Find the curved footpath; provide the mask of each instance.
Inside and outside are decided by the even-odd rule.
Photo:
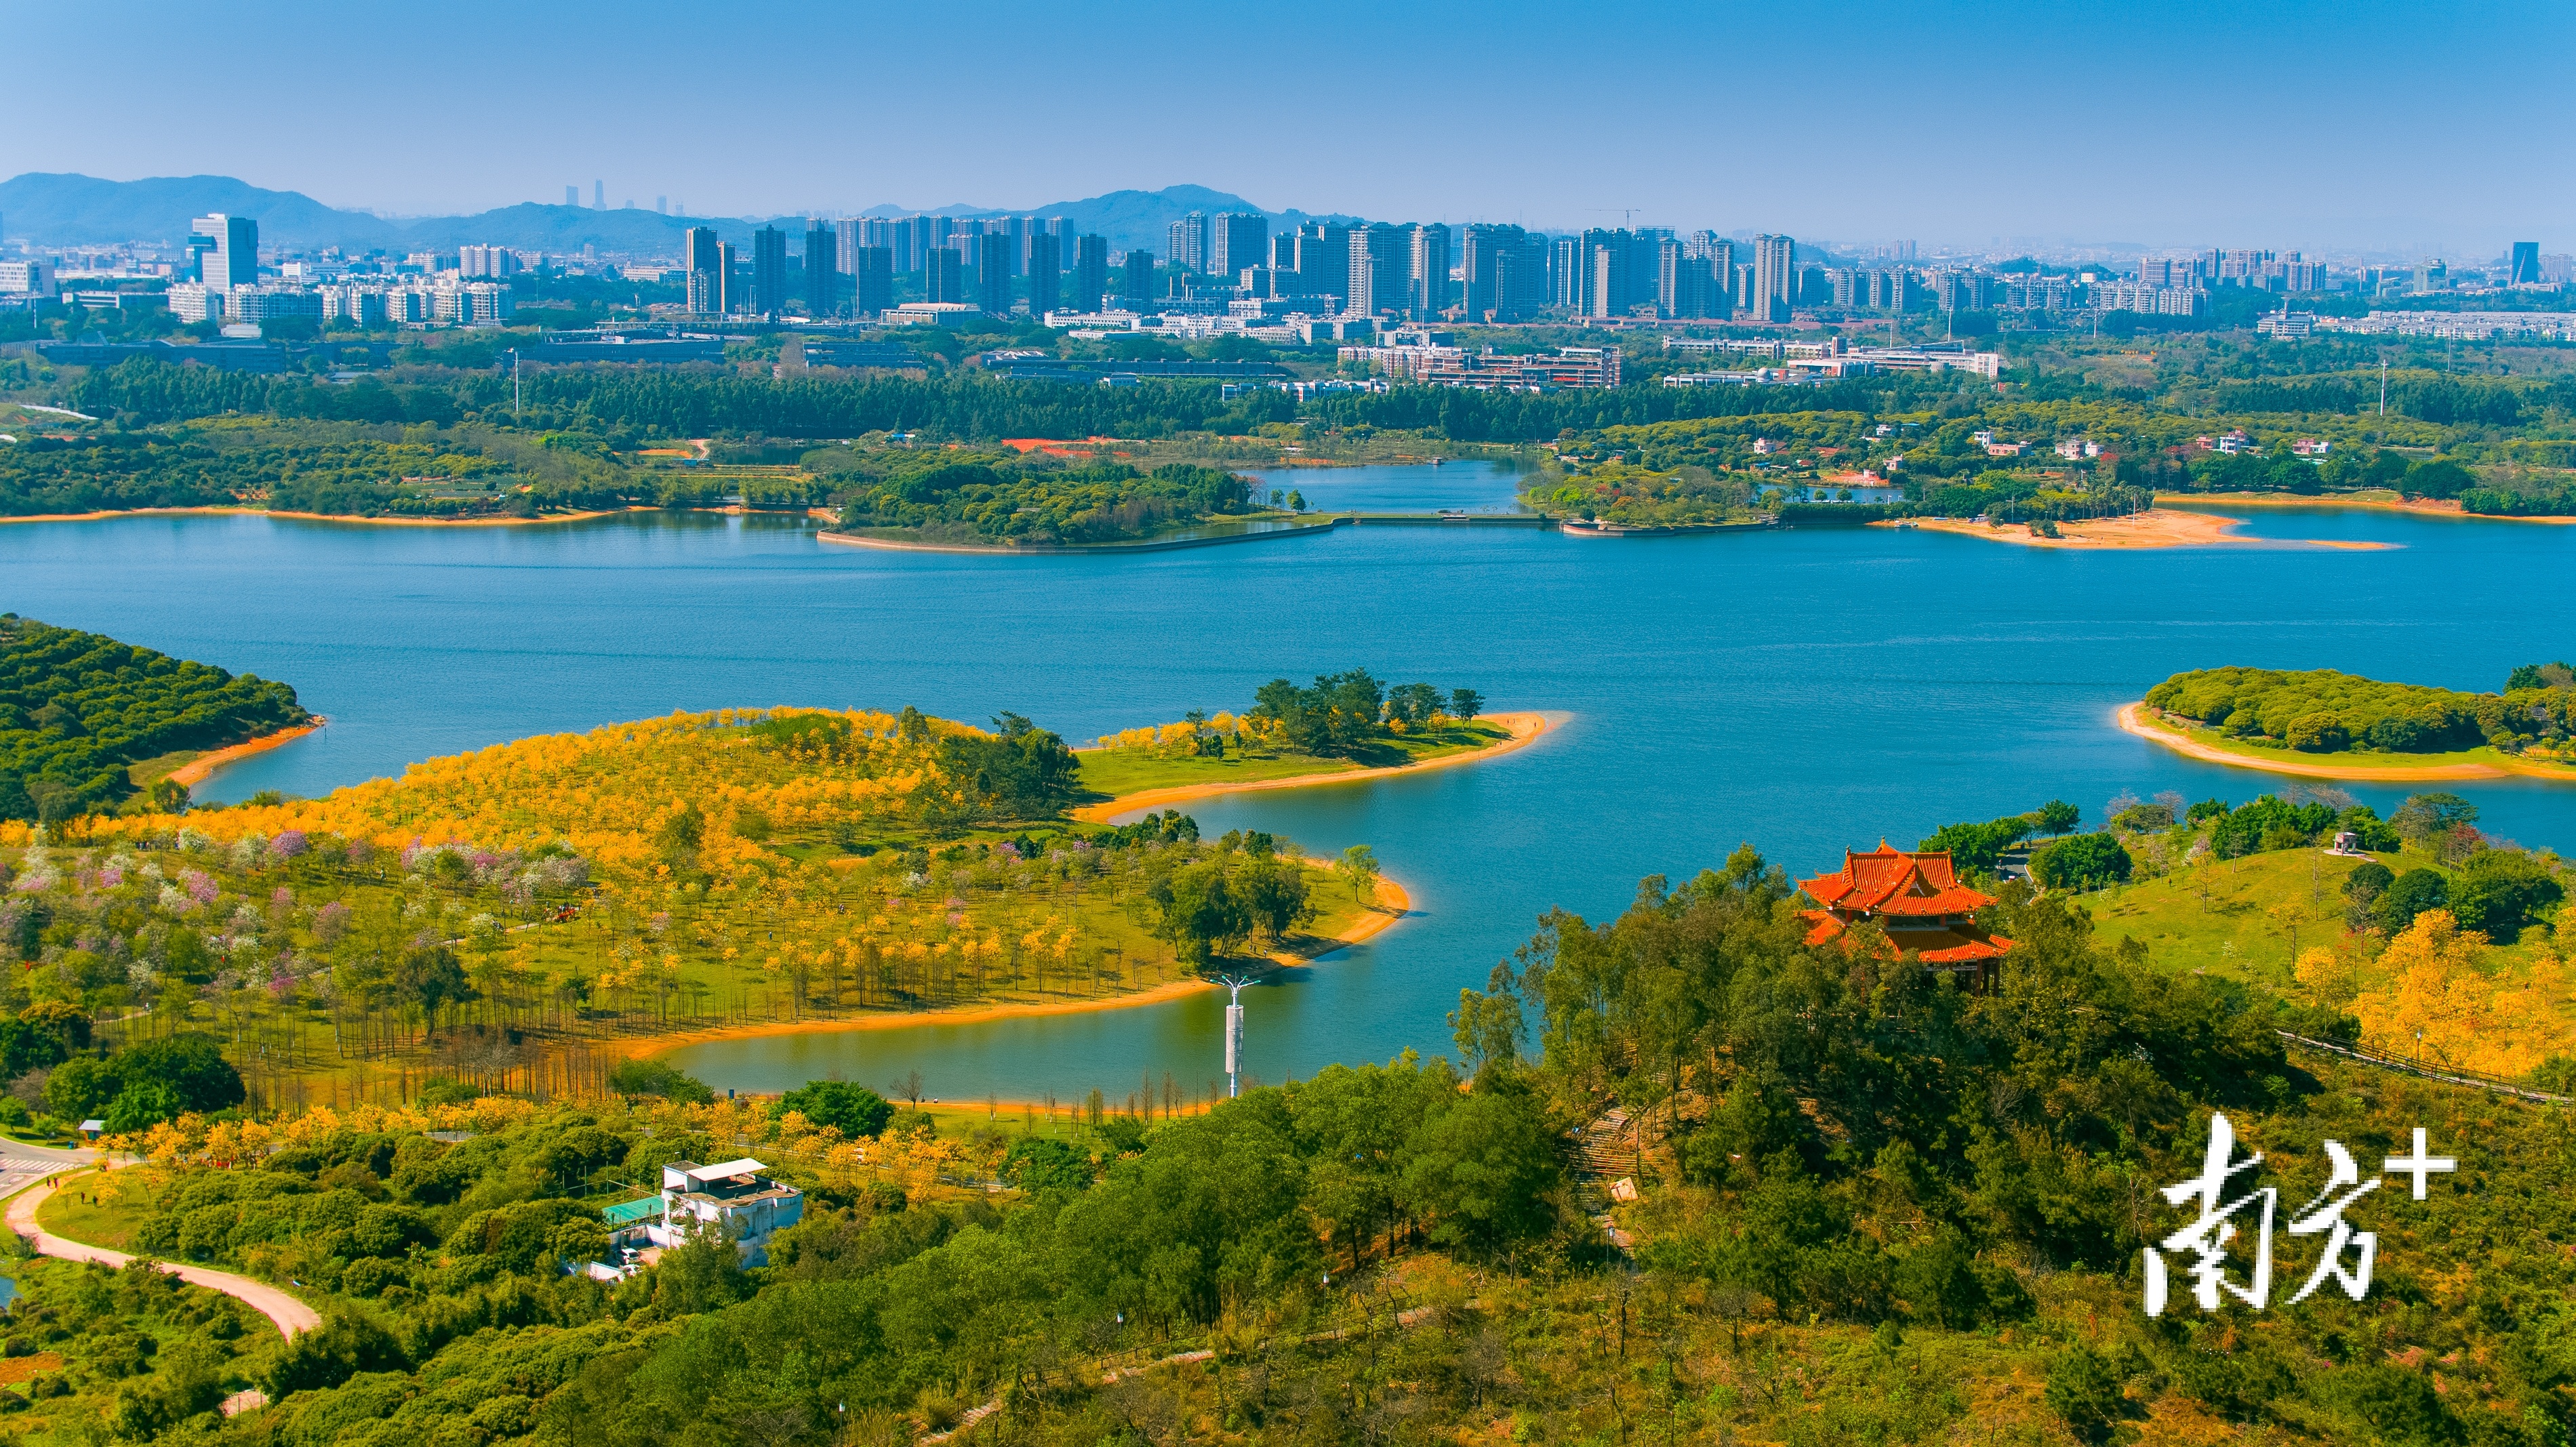
[[[267,1316],[286,1338],[319,1327],[322,1319],[314,1308],[279,1288],[237,1274],[190,1265],[156,1261],[156,1268],[192,1284],[237,1298]],[[8,1225],[40,1254],[77,1262],[93,1262],[120,1269],[136,1259],[128,1254],[59,1237],[44,1231],[37,1221],[37,1209],[57,1189],[54,1181],[47,1178],[11,1199],[7,1214]],[[52,1151],[10,1141],[5,1148],[11,1157],[34,1156],[55,1167],[54,1174],[91,1164],[93,1153]],[[121,1160],[111,1166],[132,1164]]]
[[[2526,777],[2576,783],[2576,769],[2536,766],[2514,760],[2389,768],[2373,768],[2319,761],[2276,759],[2267,755],[2242,754],[2212,745],[2148,721],[2144,702],[2125,705],[2116,716],[2121,730],[2197,760],[2282,775],[2367,782],[2403,783]]]

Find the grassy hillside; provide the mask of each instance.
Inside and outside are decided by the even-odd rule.
[[[322,1333],[243,1363],[277,1402],[253,1418],[182,1420],[221,1441],[391,1440],[469,1423],[479,1444],[638,1443],[761,1430],[777,1443],[904,1443],[966,1422],[962,1443],[1271,1442],[2553,1442],[2576,1415],[2575,1278],[2560,1247],[2570,1159],[2552,1110],[2281,1052],[2266,991],[2165,967],[2051,899],[2005,904],[1997,923],[2023,942],[1997,996],[1967,999],[1900,962],[1801,947],[1785,879],[1750,853],[1599,926],[1563,913],[1458,1018],[1472,1080],[1438,1062],[1341,1069],[1199,1112],[1148,1091],[1032,1114],[898,1111],[879,1134],[846,1135],[768,1101],[459,1104],[163,1125],[134,1142],[150,1159],[81,1219],[155,1250],[290,1282],[327,1315]],[[2141,1254],[2191,1219],[2155,1194],[2196,1170],[2215,1109],[2264,1160],[2254,1183],[2306,1201],[2336,1140],[2372,1169],[2416,1131],[2460,1164],[2414,1201],[2402,1178],[2346,1208],[2379,1242],[2364,1298],[2288,1300],[2326,1245],[2279,1231],[2265,1304],[2142,1310]],[[637,1197],[665,1159],[747,1153],[805,1192],[806,1218],[749,1271],[722,1240],[682,1246],[623,1282],[563,1273],[604,1246],[600,1206]],[[165,1356],[119,1390],[185,1402]],[[2247,1281],[2249,1240],[2227,1250],[2228,1281]]]

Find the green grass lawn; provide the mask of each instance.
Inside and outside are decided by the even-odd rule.
[[[1167,757],[1150,748],[1081,751],[1081,781],[1086,788],[1105,797],[1121,797],[1148,789],[1248,783],[1308,775],[1356,772],[1365,768],[1402,766],[1489,747],[1510,737],[1508,730],[1494,723],[1472,723],[1389,738],[1362,759],[1341,759],[1255,749],[1249,756],[1230,752],[1224,759],[1191,756]]]
[[[2330,856],[2310,846],[2186,866],[2167,874],[2080,897],[2095,919],[2096,939],[2107,946],[2128,935],[2149,947],[2153,959],[2164,968],[2207,972],[2282,988],[2296,987],[2291,968],[2293,934],[2300,950],[2337,943],[2345,933],[2343,884],[2361,861]],[[2424,866],[2451,875],[2432,855],[2411,850],[2373,857],[2397,873]],[[2521,947],[2507,946],[2504,955],[2513,958]]]
[[[81,1243],[126,1250],[133,1231],[149,1218],[152,1193],[161,1183],[159,1173],[146,1166],[102,1176],[94,1170],[83,1170],[55,1177],[56,1192],[37,1208],[38,1223],[49,1232]]]
[[[137,789],[147,791],[156,783],[186,765],[204,757],[208,750],[183,750],[135,762],[128,766],[129,779]]]

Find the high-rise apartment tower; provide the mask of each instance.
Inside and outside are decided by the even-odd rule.
[[[1085,234],[1075,239],[1072,278],[1071,308],[1076,312],[1095,313],[1100,310],[1108,282],[1108,250],[1106,238],[1096,234]]]
[[[1263,214],[1219,213],[1208,220],[1206,232],[1206,272],[1219,277],[1233,277],[1245,267],[1263,265],[1268,259],[1268,220]]]
[[[839,288],[838,239],[835,229],[825,221],[817,220],[810,225],[806,236],[803,262],[806,297],[810,317],[821,318],[834,315],[839,309]]]
[[[977,239],[977,304],[987,315],[1006,316],[1011,308],[1011,239],[1004,231],[988,231]]]
[[[882,245],[858,247],[843,254],[853,282],[855,312],[861,319],[871,319],[895,306],[893,284],[894,269],[892,249]]]
[[[1195,272],[1204,272],[1207,268],[1207,218],[1205,213],[1194,211],[1170,224],[1168,257],[1173,264]]]
[[[960,260],[957,252],[945,246],[940,246],[923,253],[923,301],[961,303],[965,300]]]
[[[1056,236],[1042,232],[1033,232],[1029,237],[1029,253],[1026,271],[1028,311],[1032,318],[1041,318],[1047,313],[1057,309],[1060,271],[1060,243]]]

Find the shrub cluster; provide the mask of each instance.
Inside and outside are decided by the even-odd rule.
[[[2538,686],[2497,694],[2475,694],[2415,685],[2381,682],[2330,670],[2296,672],[2228,667],[2179,673],[2157,685],[2145,696],[2148,706],[2199,721],[2232,737],[2267,740],[2317,754],[2361,750],[2400,753],[2446,752],[2487,744],[2516,751],[2542,741],[2563,743],[2576,721],[2576,690]]]

